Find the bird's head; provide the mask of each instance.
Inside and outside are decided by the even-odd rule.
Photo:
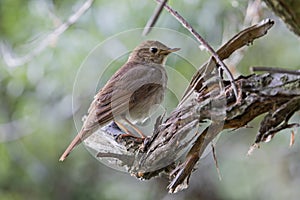
[[[149,40],[144,42],[143,42],[134,49],[129,58],[129,61],[131,61],[147,63],[165,64],[167,56],[171,53],[180,50],[180,48],[170,48],[158,41],[155,41]]]

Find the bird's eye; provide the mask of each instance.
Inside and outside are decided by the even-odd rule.
[[[155,47],[150,47],[150,52],[154,54],[159,50]]]

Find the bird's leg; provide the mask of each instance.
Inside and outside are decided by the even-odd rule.
[[[133,124],[124,116],[122,117],[136,132],[143,138],[147,137],[141,132],[143,131],[140,130]]]
[[[130,148],[134,147],[131,145],[137,146],[139,148],[140,145],[143,144],[145,138],[139,137],[134,135],[121,123],[117,121],[114,121],[117,127],[126,133],[122,134],[119,135],[115,138],[117,142],[125,142],[125,146],[129,144]]]
[[[125,134],[122,134],[122,137],[126,136],[124,137],[129,136],[135,136],[120,122],[115,120],[114,122],[116,123],[116,124],[121,130],[125,132]]]

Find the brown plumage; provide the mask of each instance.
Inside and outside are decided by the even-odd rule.
[[[94,98],[88,111],[88,115],[80,131],[62,155],[59,160],[63,161],[75,147],[97,130],[111,121],[118,121],[118,119],[125,119],[133,123],[146,118],[152,106],[156,104],[160,104],[163,99],[167,81],[167,75],[164,67],[167,55],[172,52],[179,50],[179,48],[170,48],[157,41],[145,41],[135,48],[131,54],[128,60],[110,79]]]

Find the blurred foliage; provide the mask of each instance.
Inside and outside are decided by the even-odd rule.
[[[245,156],[258,128],[258,119],[250,124],[254,127],[231,132],[223,133],[216,147],[221,172],[223,177],[222,181],[218,180],[211,154],[202,160],[197,171],[192,175],[190,188],[176,195],[168,195],[165,189],[167,182],[161,179],[142,182],[126,174],[108,168],[91,157],[82,146],[78,147],[64,163],[57,162],[59,157],[76,132],[73,119],[72,100],[73,85],[78,69],[85,58],[95,46],[113,35],[130,29],[143,27],[152,13],[156,5],[153,1],[139,1],[135,0],[123,1],[97,0],[81,18],[57,39],[51,41],[51,45],[25,65],[14,68],[9,68],[1,58],[0,63],[0,159],[0,199],[7,200],[30,199],[106,199],[110,200],[125,199],[264,199],[297,199],[300,194],[298,188],[300,184],[299,147],[298,134],[293,148],[288,149],[289,131],[278,135],[271,143],[264,145],[249,158]],[[28,0],[0,0],[0,40],[10,46],[17,55],[23,55],[29,52],[39,44],[45,36],[66,19],[83,4],[83,0],[74,1]],[[171,5],[183,15],[207,41],[217,48],[228,38],[238,32],[242,27],[248,1],[243,0],[239,1],[231,0],[222,1],[214,0],[185,0],[183,1],[170,1]],[[244,57],[236,68],[236,74],[249,75],[249,66],[258,65],[285,67],[291,69],[299,69],[299,54],[300,50],[299,39],[276,17],[264,7],[262,16],[274,18],[277,23],[266,37],[254,42],[253,46],[247,47]],[[157,26],[172,29],[188,35],[188,32],[173,18],[164,11],[158,21]],[[181,72],[186,79],[190,79],[193,73],[184,60],[179,60],[173,57],[168,63],[176,63],[175,69]],[[76,107],[87,107],[93,96],[83,96],[73,102]],[[112,66],[104,77],[108,78],[117,68]],[[172,94],[171,93],[168,104],[174,107],[177,102],[171,102]],[[208,59],[208,54],[204,52],[202,60]],[[134,36],[128,43],[136,44]],[[90,79],[86,76],[86,82],[79,83],[85,85]],[[293,120],[300,120],[296,115]],[[101,59],[97,63],[101,66]],[[119,66],[121,62],[114,63]]]

